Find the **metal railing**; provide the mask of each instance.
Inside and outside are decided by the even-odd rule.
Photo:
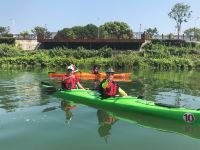
[[[24,35],[24,36],[20,34],[9,34],[9,36],[1,35],[0,33],[0,38],[15,38],[17,40],[37,40],[37,36],[33,34]]]
[[[188,42],[193,42],[200,41],[200,37],[197,37],[193,35],[187,35],[183,34],[178,36],[179,35],[167,35],[161,34],[163,35],[155,35],[151,38],[153,39],[168,40],[184,40]]]
[[[144,39],[147,40],[155,39],[166,40],[184,40],[189,42],[193,42],[200,41],[200,37],[199,37],[192,35],[187,35],[183,34],[178,36],[179,35],[166,35],[162,34],[160,35],[156,35],[152,36],[152,37],[148,35],[143,32],[134,32],[133,35],[133,39],[138,40]],[[63,37],[59,37],[57,34],[57,32],[51,32],[48,36],[44,34],[45,35],[41,35],[38,37],[37,36],[33,34],[29,34],[24,36],[20,34],[15,34],[9,37],[13,37],[17,40],[37,40],[38,38],[42,39],[55,39],[55,38],[59,39],[63,39]],[[118,40],[115,38],[109,38],[110,40],[114,39],[112,40]],[[105,39],[106,41],[106,38],[101,38],[98,40],[102,40]],[[127,39],[120,39],[123,40],[129,40]],[[99,39],[95,38],[93,39],[97,40]],[[5,36],[1,36],[0,34],[0,37],[4,37]],[[83,39],[88,39],[86,38],[85,38]]]
[[[23,36],[19,34],[14,34],[13,37],[17,40],[37,40],[37,36],[33,34],[30,34]]]

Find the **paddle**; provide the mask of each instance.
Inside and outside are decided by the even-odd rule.
[[[57,91],[58,89],[55,88],[51,83],[42,81],[41,84],[42,88],[42,92],[49,93],[47,94],[52,93],[53,93]]]
[[[55,74],[58,72],[53,71],[49,71],[48,74],[52,74],[51,73]],[[78,69],[74,71],[74,73],[78,72],[82,72]],[[67,73],[63,73],[62,74],[66,74]],[[59,73],[57,74],[61,74],[62,73]]]
[[[49,71],[48,74],[55,73],[57,72],[54,71]]]
[[[42,81],[41,83],[42,89],[43,92],[52,93],[57,91],[61,91],[63,89],[56,89],[53,84],[50,84],[52,83]],[[85,88],[85,90],[89,90],[89,88]]]

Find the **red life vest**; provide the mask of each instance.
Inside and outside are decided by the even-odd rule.
[[[77,89],[76,88],[77,79],[75,78],[70,78],[68,79],[64,79],[64,81],[62,83],[62,88],[65,90]],[[65,78],[67,77],[66,75]]]
[[[115,97],[117,93],[118,89],[118,88],[117,84],[113,81],[108,83],[107,87],[104,89],[102,86],[102,84],[107,80],[103,80],[100,85],[100,90],[99,90],[102,96],[102,98]]]
[[[95,65],[92,69],[92,74],[99,74],[99,68],[96,66]]]

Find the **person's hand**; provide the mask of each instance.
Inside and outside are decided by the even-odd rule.
[[[106,79],[107,82],[111,82],[110,81],[109,77],[108,79]]]
[[[70,78],[75,78],[75,74],[74,76],[73,74],[68,77]]]
[[[122,96],[127,97],[128,96],[127,93],[123,93],[125,94]]]

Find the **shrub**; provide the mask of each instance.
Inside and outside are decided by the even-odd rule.
[[[9,44],[14,45],[15,43],[15,38],[11,37],[0,37],[0,44]]]

